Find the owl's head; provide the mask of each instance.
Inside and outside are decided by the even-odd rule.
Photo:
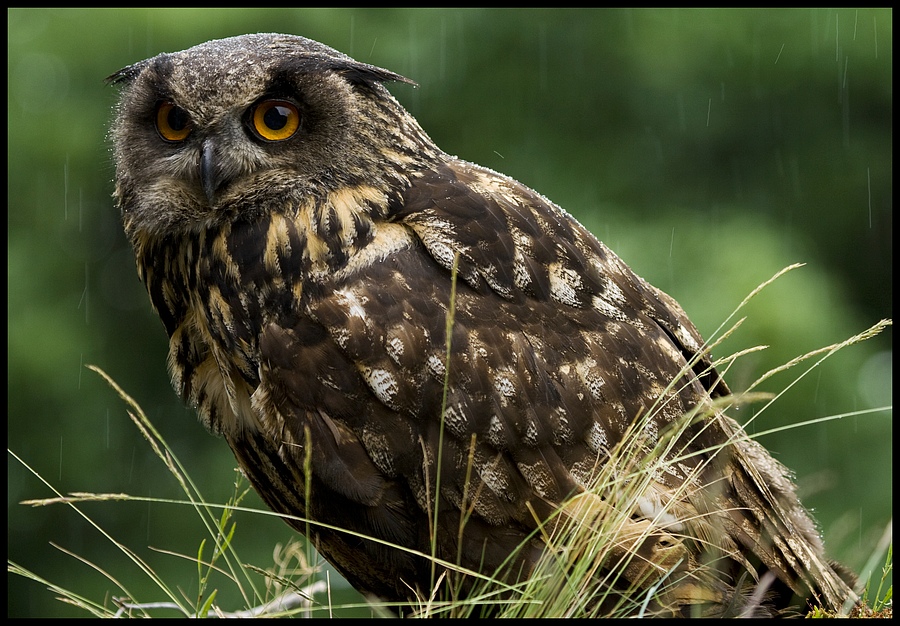
[[[409,155],[420,152],[423,145],[432,145],[411,116],[392,98],[381,82],[410,80],[390,71],[359,62],[320,43],[299,36],[254,34],[207,42],[181,52],[162,54],[122,69],[107,79],[124,87],[111,131],[116,167],[116,196],[128,232],[160,235],[213,226],[226,220],[252,219],[254,212],[278,211],[312,196],[322,197],[332,190],[366,180],[367,184],[397,186],[402,167],[409,167]]]

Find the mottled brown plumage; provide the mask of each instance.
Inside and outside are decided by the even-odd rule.
[[[607,534],[609,519],[618,519],[601,570],[621,570],[620,582],[595,584],[640,598],[656,585],[663,591],[650,608],[662,614],[768,614],[812,603],[837,610],[853,593],[827,562],[813,522],[798,501],[787,471],[714,403],[728,395],[693,325],[676,302],[641,279],[561,208],[514,180],[443,153],[381,84],[406,78],[354,60],[312,40],[285,35],[249,35],[209,43],[128,66],[109,79],[125,87],[112,130],[116,164],[116,196],[142,279],[170,337],[169,367],[175,388],[228,443],[255,488],[273,510],[316,522],[291,521],[360,591],[393,601],[430,596],[436,571],[424,553],[481,573],[499,572],[510,582],[531,575],[551,536],[575,519]],[[443,585],[457,594],[471,592],[475,578],[451,574]],[[638,483],[640,487],[622,500],[615,493]],[[618,480],[597,487],[598,474]]]

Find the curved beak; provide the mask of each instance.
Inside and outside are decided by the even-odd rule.
[[[205,195],[210,205],[214,205],[219,192],[226,186],[230,179],[221,166],[220,160],[217,154],[215,143],[212,140],[208,139],[202,142],[200,157],[199,170],[201,185]]]

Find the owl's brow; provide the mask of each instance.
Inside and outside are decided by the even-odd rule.
[[[293,57],[280,64],[280,70],[289,74],[304,73],[310,74],[330,71],[339,74],[351,83],[372,84],[382,82],[399,82],[415,85],[417,84],[410,79],[386,69],[348,59],[323,57]]]
[[[108,85],[112,85],[122,83],[130,83],[139,75],[148,64],[150,60],[146,60],[125,67],[110,75],[103,80]]]

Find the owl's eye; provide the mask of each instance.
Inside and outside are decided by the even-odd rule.
[[[156,121],[157,130],[163,139],[170,142],[180,142],[187,138],[193,127],[188,113],[183,109],[169,102],[162,102],[157,106]]]
[[[256,105],[252,112],[250,123],[251,129],[262,139],[268,141],[281,141],[289,138],[295,134],[300,125],[300,114],[295,104],[285,100],[266,100]]]

